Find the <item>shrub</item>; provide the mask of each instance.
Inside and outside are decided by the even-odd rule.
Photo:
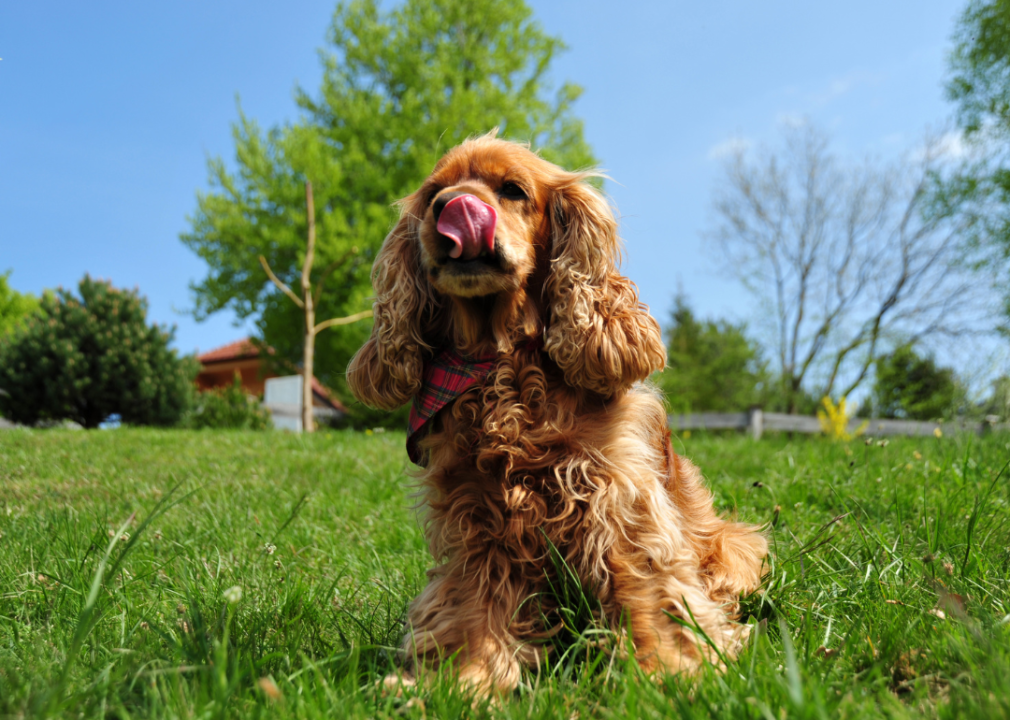
[[[922,356],[911,345],[903,345],[875,362],[876,375],[872,397],[877,417],[928,420],[951,416],[956,410],[963,392],[952,369],[938,367],[932,357]]]
[[[995,416],[1005,423],[1010,416],[1010,376],[1005,375],[998,378],[993,382],[991,395],[987,400],[983,402],[982,408],[985,414]]]
[[[166,426],[176,424],[188,408],[194,395],[193,379],[199,368],[194,358],[180,358],[175,350],[168,348],[175,330],[146,323],[147,301],[136,291],[118,290],[109,283],[85,276],[79,284],[80,298],[63,289],[43,295],[38,312],[0,341],[0,413],[21,424],[70,420],[93,429],[114,414],[125,424]]]
[[[255,398],[245,393],[241,385],[237,372],[232,385],[213,389],[198,393],[193,410],[183,422],[184,426],[196,429],[239,429],[266,430],[272,427],[270,412]]]
[[[709,411],[728,412],[743,410],[760,401],[763,388],[767,381],[767,373],[757,345],[747,337],[745,326],[733,324],[727,321],[698,321],[683,295],[677,295],[671,316],[672,324],[667,330],[668,360],[667,368],[657,377],[657,382],[667,397],[671,409],[675,412]]]

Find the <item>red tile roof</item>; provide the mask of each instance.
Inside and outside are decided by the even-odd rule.
[[[324,386],[320,382],[314,375],[312,381],[312,387],[313,393],[330,404],[335,409],[345,413],[347,412],[346,407]]]
[[[197,359],[202,365],[257,357],[260,349],[252,342],[251,338],[244,338],[198,355]],[[314,394],[324,400],[335,409],[347,413],[346,407],[313,375],[312,382],[312,389]],[[274,354],[274,349],[268,346],[266,349],[268,354]]]
[[[198,356],[198,361],[204,364],[255,357],[259,355],[259,350],[252,342],[250,338],[244,338],[209,351]]]

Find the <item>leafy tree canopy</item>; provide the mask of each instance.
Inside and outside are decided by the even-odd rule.
[[[9,270],[5,273],[0,274],[0,339],[24,321],[39,308],[38,300],[34,295],[21,293],[10,287],[8,281],[11,271]]]
[[[973,153],[962,167],[938,185],[935,208],[941,212],[959,212],[971,220],[971,238],[983,255],[972,258],[986,269],[995,272],[997,286],[1004,292],[1006,316],[1010,317],[1010,283],[1006,282],[1010,262],[1010,0],[972,0],[961,15],[954,33],[955,47],[949,58],[950,77],[947,84],[947,95],[955,104],[958,123]]]
[[[947,86],[948,97],[956,103],[959,123],[967,133],[974,134],[989,128],[1003,136],[1010,134],[1010,2],[1006,0],[971,0],[961,16],[954,33],[955,47],[948,61],[952,75]]]
[[[668,365],[658,379],[661,389],[666,393],[670,407],[675,412],[731,412],[745,410],[752,405],[760,403],[767,378],[765,364],[761,361],[758,348],[746,335],[744,325],[735,325],[727,321],[697,320],[684,295],[678,295],[671,313],[671,324],[667,331]]]
[[[174,331],[146,324],[147,302],[134,291],[117,290],[107,282],[85,277],[79,284],[80,298],[63,289],[43,295],[38,313],[0,341],[0,412],[15,422],[32,425],[42,421],[72,420],[87,428],[95,428],[112,415],[119,415],[124,424],[171,425],[179,420],[191,401],[198,364],[192,358],[181,358],[169,346]]]
[[[302,113],[298,121],[264,131],[242,112],[232,131],[236,150],[234,172],[220,159],[210,161],[210,191],[198,193],[197,208],[181,241],[207,262],[208,276],[192,286],[198,318],[229,307],[241,318],[255,317],[263,340],[277,350],[277,359],[295,361],[300,354],[303,321],[297,308],[271,286],[257,260],[261,254],[287,285],[296,284],[305,252],[304,180],[314,183],[317,220],[316,269],[331,269],[317,312],[320,319],[351,314],[371,305],[369,271],[375,253],[395,219],[391,203],[415,190],[443,152],[468,137],[498,127],[502,136],[528,142],[551,160],[569,167],[591,166],[595,161],[571,108],[581,89],[568,83],[552,94],[547,78],[551,61],[564,47],[560,39],[546,34],[521,0],[409,0],[387,11],[374,0],[358,0],[337,6],[322,56],[324,79],[316,96],[298,88],[295,100]],[[341,392],[343,367],[370,331],[367,321],[324,332],[317,343],[318,376]]]

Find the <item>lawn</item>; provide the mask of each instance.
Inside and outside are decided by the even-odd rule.
[[[458,717],[570,718],[606,717],[1010,717],[1010,485],[1003,467],[1010,458],[1010,436],[892,439],[886,445],[804,438],[681,437],[678,450],[702,466],[721,508],[749,521],[768,522],[773,551],[764,592],[744,602],[755,641],[723,675],[709,668],[696,678],[648,679],[625,653],[604,641],[579,644],[527,678],[515,694],[495,704],[473,700],[446,675],[398,696],[375,682],[394,666],[405,606],[422,585],[429,561],[411,503],[402,433],[327,432],[313,435],[120,429],[108,431],[0,431],[0,717]]]

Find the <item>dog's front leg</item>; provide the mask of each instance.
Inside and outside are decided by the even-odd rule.
[[[512,690],[520,680],[519,645],[508,629],[516,608],[516,593],[507,582],[496,582],[494,578],[494,551],[490,551],[482,558],[470,552],[470,563],[453,561],[429,571],[429,584],[409,608],[407,633],[403,643],[407,667],[418,675],[449,662],[453,663],[460,680],[473,686],[482,693],[502,692]]]
[[[683,519],[685,539],[699,559],[699,566],[710,597],[725,607],[728,614],[736,616],[740,596],[749,594],[760,587],[764,570],[764,559],[768,553],[768,542],[758,527],[726,520],[718,516],[714,507],[711,493],[706,488],[700,472],[694,464],[682,456],[674,456],[668,484],[669,492]]]

